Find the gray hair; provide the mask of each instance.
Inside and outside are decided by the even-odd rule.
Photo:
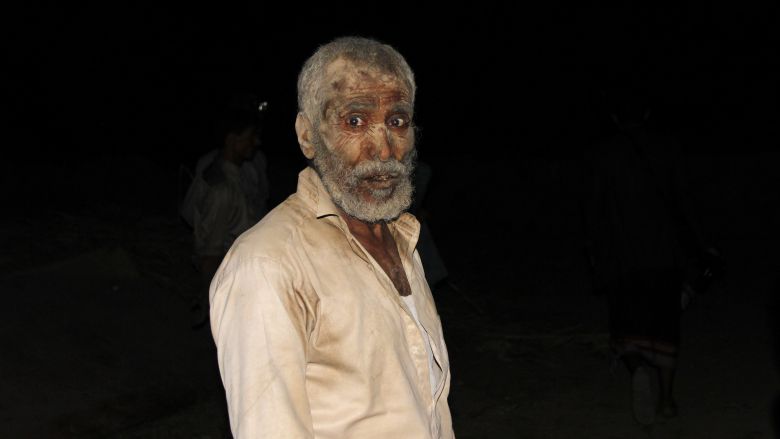
[[[319,47],[317,51],[306,61],[299,75],[297,84],[298,98],[298,111],[304,113],[315,126],[319,125],[323,108],[322,84],[327,66],[338,59],[343,58],[354,63],[374,67],[385,73],[391,74],[403,81],[410,93],[413,105],[416,86],[413,73],[403,56],[392,47],[372,39],[357,37],[341,37]]]

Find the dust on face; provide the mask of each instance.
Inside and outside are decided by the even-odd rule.
[[[413,110],[409,91],[399,78],[368,66],[361,66],[339,58],[328,66],[322,92],[324,99],[321,122],[314,132],[315,157],[313,161],[335,203],[349,215],[367,222],[375,222],[394,219],[410,205],[413,189],[411,180],[416,154],[414,145]]]

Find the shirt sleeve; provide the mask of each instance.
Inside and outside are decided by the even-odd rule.
[[[311,416],[305,384],[308,339],[306,306],[294,290],[288,276],[283,271],[279,263],[267,258],[255,258],[238,263],[229,258],[212,281],[210,293],[212,331],[217,346],[219,367],[226,393],[231,429],[236,439],[284,438],[314,438]]]
[[[198,255],[223,255],[231,225],[232,219],[235,215],[235,206],[231,199],[230,191],[223,185],[208,189],[194,221],[195,250]]]

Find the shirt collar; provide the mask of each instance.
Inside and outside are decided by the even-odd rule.
[[[407,253],[412,253],[416,246],[419,237],[420,229],[420,223],[413,215],[407,212],[403,212],[398,218],[389,224],[390,230],[394,232],[394,236],[399,247],[399,250],[402,254]]]
[[[297,191],[304,199],[307,205],[314,208],[316,218],[321,218],[334,215],[338,217],[338,210],[326,189],[319,176],[313,168],[307,167],[299,173]]]

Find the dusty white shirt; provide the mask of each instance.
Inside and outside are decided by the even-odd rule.
[[[450,385],[449,363],[440,321],[415,247],[420,225],[412,215],[404,214],[388,226],[395,239],[409,283],[420,327],[385,272],[349,231],[316,173],[310,167],[300,173],[297,191],[236,240],[212,281],[210,292],[212,332],[217,346],[219,366],[227,396],[231,428],[235,438],[412,439],[454,438],[447,399]],[[440,374],[432,378],[430,365],[435,362]],[[429,361],[428,341],[433,362]]]

